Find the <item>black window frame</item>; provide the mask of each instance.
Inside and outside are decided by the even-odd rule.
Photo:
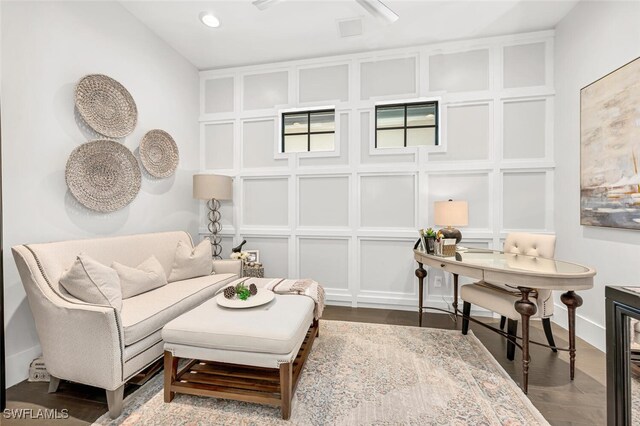
[[[328,151],[311,151],[311,135],[326,134],[334,134],[334,152],[335,150],[335,137],[336,113],[335,108],[332,109],[327,109],[305,110],[282,112],[281,115],[281,153],[286,154],[292,154],[306,152],[330,152]],[[334,131],[311,131],[311,116],[320,113],[334,113]],[[287,134],[285,130],[285,119],[287,116],[298,115],[307,115],[307,132],[291,133]],[[306,135],[307,137],[307,151],[297,151],[293,152],[285,150],[285,136],[300,135]]]
[[[374,147],[378,150],[378,130],[404,130],[403,148],[407,148],[407,129],[431,128],[435,129],[435,146],[440,146],[439,133],[439,101],[435,100],[431,101],[421,101],[402,103],[384,104],[376,105],[375,110]],[[407,113],[408,107],[415,107],[413,106],[424,107],[434,107],[435,111],[435,125],[429,125],[407,126]],[[381,108],[383,110],[400,107],[404,107],[404,122],[403,126],[389,127],[378,128],[378,112]],[[429,145],[417,145],[417,147],[422,146],[431,146]],[[379,148],[382,149],[394,149],[392,148]]]

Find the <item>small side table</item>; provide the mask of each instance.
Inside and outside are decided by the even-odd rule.
[[[243,277],[265,278],[264,277],[264,267],[262,266],[251,266],[244,264],[243,265]]]

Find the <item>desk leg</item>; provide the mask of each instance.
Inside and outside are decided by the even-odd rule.
[[[525,394],[528,392],[528,373],[530,361],[529,350],[529,320],[532,315],[535,315],[537,308],[535,304],[529,300],[529,293],[534,290],[530,288],[522,287],[518,287],[521,293],[522,299],[515,302],[515,308],[517,312],[521,314],[522,324],[522,332],[523,382],[522,387]]]
[[[418,267],[415,271],[415,275],[417,276],[419,281],[418,283],[419,289],[418,288],[419,294],[419,301],[418,305],[419,315],[419,327],[423,326],[422,325],[423,304],[424,286],[424,279],[427,275],[426,271],[423,267],[423,263],[418,263]]]
[[[570,379],[573,380],[575,375],[575,360],[576,356],[575,339],[575,323],[576,309],[583,304],[583,299],[573,291],[569,291],[561,295],[561,301],[567,306],[568,316],[569,340],[570,364]]]
[[[457,322],[458,314],[458,274],[454,273],[453,274],[453,278],[454,292],[453,301],[452,305],[454,309],[454,317],[456,322]]]

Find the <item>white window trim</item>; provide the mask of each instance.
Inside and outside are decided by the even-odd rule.
[[[274,148],[274,159],[286,159],[295,156],[302,158],[315,158],[340,157],[340,112],[335,105],[323,105],[321,106],[315,106],[281,109],[277,111],[277,135]],[[335,127],[334,138],[334,149],[330,151],[317,151],[295,152],[283,152],[281,143],[284,130],[282,127],[282,115],[286,113],[301,112],[310,112],[330,109],[334,110],[334,123]]]
[[[419,151],[426,152],[446,152],[446,144],[442,137],[442,119],[443,113],[446,109],[443,106],[441,97],[419,97],[417,98],[388,100],[375,102],[373,110],[371,114],[369,150],[369,155],[386,155],[416,153],[416,156]],[[376,148],[375,143],[376,131],[376,107],[385,105],[402,104],[420,103],[423,102],[438,102],[437,139],[440,145],[432,146],[419,146],[409,147],[387,148]]]

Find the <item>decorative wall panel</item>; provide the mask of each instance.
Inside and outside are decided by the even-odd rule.
[[[544,230],[546,227],[545,216],[546,218],[546,195],[547,191],[546,180],[546,173],[542,172],[528,173],[519,172],[517,173],[505,173],[503,179],[503,227],[506,229],[527,229]]]
[[[273,226],[288,226],[288,178],[252,178],[243,180],[243,196],[240,206],[242,209],[244,225]]]
[[[234,127],[233,123],[225,123],[221,124],[204,124],[204,148],[205,162],[204,167],[209,170],[216,169],[232,169],[234,165],[233,163],[234,147]]]
[[[234,81],[233,77],[225,77],[227,78],[209,79],[205,80],[204,85],[204,113],[208,114],[230,112],[234,112]]]
[[[402,95],[413,94],[417,92],[416,83],[416,58],[399,58],[372,62],[364,62],[360,64],[360,81],[361,99],[366,100],[372,98],[393,95]]]
[[[489,90],[489,50],[483,49],[457,53],[434,55],[429,57],[429,89],[432,91],[441,91],[456,92]]]
[[[243,110],[250,110],[274,108],[279,105],[283,105],[288,103],[288,72],[281,71],[261,74],[246,75],[243,79]]]
[[[299,222],[299,226],[316,226],[347,227],[349,224],[349,178],[346,176],[333,176],[329,177],[301,177],[298,184]]]
[[[446,120],[446,152],[440,153],[431,153],[429,159],[437,161],[455,161],[486,160],[489,156],[490,134],[491,124],[490,104],[481,104],[479,105],[463,105],[447,107]]]
[[[385,175],[380,176],[362,176],[360,182],[360,197],[361,227],[402,228],[415,228],[415,204],[416,198],[415,177],[411,175]]]
[[[322,284],[327,289],[335,289],[348,290],[349,284],[349,239],[344,239],[300,238],[298,243],[300,264],[300,277],[305,278],[310,277]]]
[[[530,101],[512,101],[504,103],[504,159],[532,158],[545,158],[546,110],[546,104],[545,100],[532,100]]]
[[[347,101],[349,97],[349,68],[347,64],[313,68],[307,68],[299,70],[299,102],[305,102],[332,101]]]
[[[540,86],[545,84],[546,61],[545,58],[545,43],[541,42],[521,45],[508,46],[504,48],[503,65],[503,70],[504,80],[503,84],[505,88],[512,88],[532,86]]]
[[[414,275],[415,265],[412,254],[412,241],[407,241],[361,239],[360,244],[360,257],[361,261],[360,270],[360,290],[377,292],[401,294],[417,294],[417,288]]]

